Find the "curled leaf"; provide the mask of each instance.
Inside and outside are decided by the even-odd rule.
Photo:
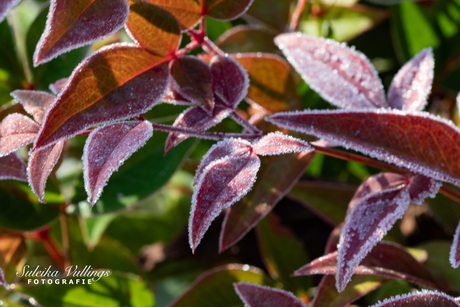
[[[27,170],[29,184],[34,194],[36,195],[40,202],[45,203],[45,190],[46,182],[53,169],[57,163],[62,152],[64,145],[64,141],[60,141],[55,144],[51,146],[33,151],[29,158]]]
[[[117,31],[124,25],[128,18],[129,11],[129,7],[126,0],[83,0],[77,1],[51,0],[50,9],[47,19],[46,27],[37,45],[34,55],[34,66],[47,62],[59,55],[78,47],[90,44]]]
[[[293,307],[306,307],[306,305],[299,300],[293,293],[287,291],[265,286],[262,286],[247,282],[239,282],[234,284],[235,290],[242,300],[247,307],[262,307],[260,306],[269,307],[290,306]]]
[[[253,144],[253,148],[254,152],[258,155],[277,155],[291,153],[299,153],[305,151],[312,151],[315,149],[305,141],[284,134],[280,132],[273,132],[275,133],[270,133],[264,136]]]
[[[40,124],[42,123],[46,111],[56,98],[55,96],[43,91],[21,90],[16,90],[10,94],[18,101],[22,104],[27,113],[28,113],[34,117],[35,121]]]
[[[15,153],[11,153],[5,156],[0,157],[0,180],[10,179],[14,179],[22,181],[27,181],[27,173],[26,169],[27,167],[24,161]]]
[[[127,159],[136,151],[143,146],[146,142],[153,134],[153,129],[149,121],[132,121],[113,124],[101,127],[93,131],[89,136],[86,142],[82,159],[84,168],[84,180],[85,186],[88,196],[88,201],[92,206],[99,198],[103,189],[110,177],[123,163]]]
[[[450,255],[449,259],[452,267],[457,268],[460,264],[460,223],[459,223],[456,229],[450,251]]]
[[[396,75],[393,80],[388,93],[388,102],[391,108],[409,111],[422,111],[426,105],[428,96],[430,92],[433,79],[434,69],[434,60],[432,50],[431,48],[424,49],[402,67]]]
[[[391,307],[395,306],[418,307],[444,306],[446,307],[459,307],[460,303],[450,296],[442,292],[429,290],[423,290],[412,293],[393,296],[395,297],[388,298],[383,301],[373,305],[370,307]]]
[[[345,45],[329,39],[319,38],[296,33],[280,34],[275,38],[275,42],[286,56],[288,60],[301,75],[306,82],[326,100],[339,107],[346,108],[375,108],[386,106],[386,101],[382,84],[375,70],[367,58],[361,53]]]
[[[32,143],[36,136],[40,128],[38,124],[31,119],[23,115],[17,113],[13,113],[4,118],[0,125],[0,157],[7,155],[25,145]]]

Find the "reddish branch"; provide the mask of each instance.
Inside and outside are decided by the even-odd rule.
[[[64,270],[66,261],[65,260],[63,255],[56,245],[52,240],[49,233],[50,233],[50,229],[51,228],[47,227],[42,229],[31,233],[28,237],[31,239],[42,243],[50,256],[56,264],[60,269]]]
[[[303,12],[308,1],[309,0],[298,0],[296,7],[292,15],[290,23],[290,32],[297,31],[300,20],[300,18]]]

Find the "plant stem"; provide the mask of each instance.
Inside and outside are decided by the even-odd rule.
[[[252,134],[256,134],[260,136],[264,133],[238,114],[235,110],[232,110],[231,114],[230,112],[230,117],[236,122],[242,126],[247,130],[251,132]]]
[[[29,235],[29,238],[38,241],[42,243],[50,256],[56,264],[60,269],[64,270],[66,261],[65,260],[62,254],[59,250],[55,244],[51,239],[50,234],[49,236],[50,229],[51,228],[47,227],[40,230],[34,232]]]
[[[289,28],[291,32],[297,31],[300,20],[302,13],[303,12],[308,1],[309,0],[298,0],[296,7],[291,17],[290,26]]]

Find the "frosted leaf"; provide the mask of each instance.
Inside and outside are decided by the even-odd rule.
[[[203,2],[206,8],[206,15],[214,19],[221,20],[232,20],[237,18],[245,13],[250,6],[254,0],[205,0]]]
[[[47,147],[42,149],[38,149],[32,152],[29,158],[27,169],[28,178],[29,184],[33,192],[37,197],[40,202],[45,203],[45,188],[47,180],[53,169],[58,161],[63,149],[64,145],[64,141],[60,141],[52,146]]]
[[[21,0],[2,0],[0,3],[0,22],[2,22],[5,18],[11,9],[13,8],[20,3]]]
[[[361,152],[375,158],[401,167],[436,180],[445,181],[460,186],[460,132],[458,128],[454,126],[452,122],[425,112],[408,112],[396,110],[380,109],[376,110],[326,110],[278,113],[265,119],[277,126],[312,135],[337,143],[346,148]]]
[[[45,29],[37,45],[33,58],[35,66],[51,60],[56,57],[73,49],[83,46],[88,45],[114,33],[122,27],[128,19],[129,9],[127,1],[123,0],[81,0],[77,1],[51,0],[50,6]]]
[[[218,143],[218,148],[211,148],[213,158],[217,158],[205,166],[196,179],[196,186],[193,193],[191,211],[189,221],[189,242],[193,251],[195,250],[212,221],[218,216],[223,209],[228,207],[242,198],[251,188],[256,178],[257,172],[260,166],[260,161],[256,154],[251,149],[250,144],[243,141],[230,139],[231,140]],[[219,158],[218,152],[227,154]],[[210,155],[208,154],[206,158],[209,162]],[[219,147],[224,147],[221,151]],[[232,150],[232,146],[237,148]],[[229,154],[226,153],[231,150]]]
[[[238,282],[233,284],[236,292],[244,303],[246,307],[280,307],[284,306],[295,307],[305,307],[307,306],[298,299],[293,293],[283,290],[265,286],[262,286],[248,282]]]
[[[49,88],[53,94],[58,95],[64,88],[67,84],[69,79],[67,78],[62,78],[53,83],[49,85]]]
[[[207,63],[200,59],[194,56],[183,56],[173,61],[170,67],[174,90],[193,103],[200,106],[209,112],[213,110],[214,104],[212,85],[212,77],[210,69]]]
[[[210,66],[212,77],[212,82],[214,93],[221,98],[226,105],[232,108],[236,108],[240,101],[245,98],[248,92],[249,84],[249,79],[248,74],[244,68],[232,57],[227,55],[223,56],[217,55],[212,58]]]
[[[32,143],[36,136],[40,127],[38,124],[31,119],[25,116],[18,113],[13,113],[4,118],[0,125],[0,157],[7,155],[25,145]]]
[[[422,111],[426,105],[429,93],[430,93],[433,79],[434,69],[434,60],[432,50],[431,48],[426,48],[420,52],[400,69],[394,78],[388,92],[388,102],[391,108],[409,111]]]
[[[3,285],[5,288],[8,284],[7,283],[2,269],[0,267],[0,285]]]
[[[458,110],[460,110],[460,91],[457,95],[456,100],[456,105]]]
[[[187,99],[181,95],[175,90],[174,89],[172,84],[172,80],[171,79],[169,87],[164,95],[161,100],[163,102],[175,105],[183,105],[190,106],[191,102]]]
[[[5,156],[0,157],[0,180],[10,179],[14,179],[22,181],[27,181],[27,172],[26,170],[27,166],[23,160],[15,153],[11,153]]]
[[[11,96],[21,103],[28,114],[32,115],[37,123],[42,124],[44,116],[46,111],[50,106],[56,98],[56,97],[48,93],[43,91],[23,90],[17,90],[13,92],[12,91]]]
[[[313,37],[298,33],[289,33],[277,36],[274,41],[286,56],[288,60],[301,75],[304,80],[327,101],[341,108],[379,108],[387,105],[382,84],[377,73],[365,55],[345,45],[329,39]]]
[[[369,307],[395,307],[399,306],[410,307],[431,307],[435,306],[454,307],[459,307],[460,303],[456,301],[453,297],[449,296],[445,293],[434,290],[424,290],[415,292],[401,295],[397,295],[390,298],[388,298],[381,302],[379,302]]]
[[[269,155],[277,155],[291,153],[299,153],[305,151],[312,151],[315,149],[309,145],[306,141],[286,135],[280,132],[273,132],[275,133],[270,133],[264,136],[258,140],[253,144],[253,149],[256,154],[264,156]]]
[[[145,144],[148,139],[153,135],[153,128],[149,121],[131,121],[107,125],[96,129],[91,133],[86,141],[82,158],[84,170],[84,180],[85,186],[88,196],[88,202],[93,206],[99,198],[104,187],[112,174],[135,152]]]
[[[416,175],[410,178],[410,182],[408,187],[409,189],[409,193],[411,198],[411,202],[417,204],[421,205],[427,197],[434,198],[442,185],[439,181],[433,179],[422,175]]]
[[[449,260],[450,260],[451,265],[453,268],[457,268],[460,264],[460,223],[459,223],[456,229],[451,247]]]
[[[336,278],[336,286],[339,292],[343,291],[346,285],[350,280],[355,269],[361,261],[370,251],[383,237],[396,221],[402,217],[410,203],[410,197],[407,189],[407,185],[403,184],[393,188],[389,188],[375,193],[371,193],[364,197],[352,207],[347,214],[344,226],[343,226],[338,247],[338,260]]]
[[[229,115],[230,111],[228,108],[216,105],[210,114],[204,110],[200,107],[192,107],[186,110],[177,117],[173,125],[174,127],[189,128],[194,129],[198,132],[204,131],[216,125]],[[176,146],[183,141],[190,137],[185,134],[175,133],[170,133],[166,141],[165,146],[165,152],[167,152],[171,149]]]

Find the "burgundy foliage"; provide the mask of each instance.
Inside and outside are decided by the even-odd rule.
[[[32,115],[36,122],[40,124],[42,123],[46,111],[50,106],[56,98],[55,96],[43,91],[19,90],[12,92],[11,94],[15,99],[21,103],[28,114]]]
[[[460,306],[460,303],[452,297],[445,294],[441,292],[435,291],[423,290],[418,292],[401,295],[396,296],[385,300],[374,305],[371,307],[396,307],[400,306],[411,307],[426,307],[437,306],[452,307],[456,307]]]
[[[0,3],[0,22],[2,22],[5,18],[10,10],[20,3],[21,0],[2,0]]]
[[[302,307],[306,307],[306,305],[299,300],[295,295],[290,292],[283,290],[278,289],[265,286],[262,286],[247,282],[239,282],[234,284],[235,290],[242,300],[246,306],[251,307],[277,307],[281,306]]]
[[[21,158],[15,153],[11,153],[7,155],[0,157],[0,180],[10,179],[14,179],[22,181],[27,181],[27,172],[26,170],[27,166]]]
[[[460,264],[460,223],[459,223],[456,229],[453,239],[452,245],[451,247],[449,260],[453,268],[457,268]]]
[[[306,142],[302,140],[286,135],[285,135],[280,132],[274,132],[276,133],[271,133],[264,136],[253,144],[253,148],[255,153],[262,156],[269,155],[278,155],[283,154],[300,152],[307,151],[312,151],[315,149]]]
[[[13,152],[23,146],[32,143],[36,136],[40,128],[38,124],[29,118],[23,115],[16,113],[6,116],[0,124],[0,157],[7,155]]]

